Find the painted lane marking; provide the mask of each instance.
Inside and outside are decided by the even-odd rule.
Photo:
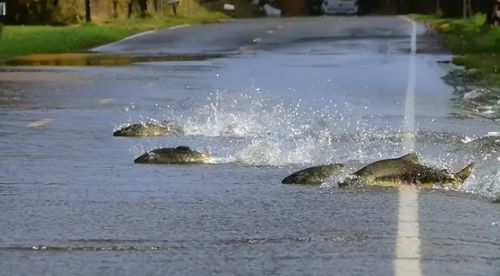
[[[418,206],[418,192],[414,187],[406,186],[400,186],[399,192],[398,229],[396,243],[396,258],[394,266],[396,276],[421,276],[420,257],[420,248]],[[403,19],[411,24],[411,50],[409,58],[408,81],[406,92],[405,109],[405,115],[403,123],[403,146],[404,154],[415,151],[415,98],[416,76],[416,61],[417,39],[416,35],[417,23],[405,17]]]
[[[107,44],[99,46],[95,48],[91,49],[91,51],[96,52],[102,51],[102,49],[106,47],[115,45],[128,40],[146,35],[151,34],[156,32],[156,30],[150,30],[152,31],[147,31],[129,36],[121,40],[117,41]],[[184,24],[180,25],[174,26],[167,28],[170,30],[172,30],[187,27],[192,25],[189,24]]]
[[[415,99],[416,77],[416,66],[415,62],[416,56],[416,23],[412,21],[411,51],[409,58],[408,79],[408,83],[406,91],[405,110],[405,116],[403,124],[403,144],[405,152],[410,152],[415,151]]]
[[[104,48],[115,45],[128,40],[146,35],[151,34],[157,32],[153,30],[152,31],[148,31],[144,32],[129,36],[121,40],[117,41],[107,44],[96,47],[90,50],[93,52],[98,52],[103,50]]]
[[[420,241],[419,237],[418,206],[418,192],[414,187],[408,186],[401,186],[399,189],[399,201],[398,224],[398,229],[396,245],[395,276],[421,276],[420,261]]]
[[[129,36],[121,40],[122,41],[124,41],[139,37],[149,34],[156,32],[154,31],[147,31],[145,32],[140,33],[133,35]]]
[[[176,29],[187,27],[192,26],[189,24],[184,24],[180,25],[174,26],[167,28],[171,30]]]
[[[27,125],[26,127],[35,128],[43,126],[53,121],[55,119],[45,118],[47,119],[43,119],[35,121]]]
[[[105,98],[107,99],[101,99],[97,101],[97,103],[102,105],[109,104],[115,101],[116,100],[109,98]]]

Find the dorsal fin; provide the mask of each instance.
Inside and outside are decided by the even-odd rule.
[[[473,164],[475,163],[471,163],[460,171],[455,174],[455,178],[456,176],[462,184],[468,177],[469,177],[473,170],[475,165]]]
[[[415,153],[410,153],[408,154],[403,156],[399,158],[399,159],[411,162],[415,164],[420,164],[420,161],[418,155]]]

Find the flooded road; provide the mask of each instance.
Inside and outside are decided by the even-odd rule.
[[[136,59],[123,66],[4,67],[0,69],[0,189],[0,272],[6,275],[146,275],[278,274],[283,275],[395,275],[397,271],[394,260],[401,259],[397,250],[399,194],[397,189],[344,190],[337,187],[335,180],[313,187],[282,185],[281,180],[290,173],[309,166],[335,162],[347,164],[350,172],[378,159],[399,157],[408,151],[404,142],[405,107],[411,39],[411,24],[397,17],[323,17],[236,21],[161,31],[95,49],[105,54],[218,56],[186,60]],[[440,61],[452,58],[440,47],[437,38],[417,27],[415,66],[415,149],[425,164],[456,171],[473,161],[477,168],[460,191],[432,190],[418,192],[418,221],[419,255],[417,261],[421,275],[499,275],[500,209],[491,200],[500,190],[499,121],[462,115],[462,109],[453,102],[453,88],[440,79],[453,69]],[[161,147],[175,147],[182,144],[214,155],[215,164],[193,165],[134,165],[133,160],[146,151]],[[170,120],[184,127],[185,136],[128,138],[111,136],[122,124],[152,120]]]

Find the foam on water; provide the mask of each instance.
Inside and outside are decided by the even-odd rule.
[[[191,114],[179,115],[185,119],[183,124],[186,134],[191,135],[218,136],[232,137],[265,136],[271,133],[278,133],[285,137],[299,136],[315,127],[320,125],[326,126],[328,120],[332,119],[337,113],[334,105],[328,105],[322,109],[318,110],[309,109],[305,111],[302,107],[302,102],[300,99],[297,103],[286,104],[263,94],[260,90],[255,91],[243,92],[238,94],[230,93],[226,91],[216,91],[210,94],[207,100],[207,104],[196,110]]]
[[[333,186],[354,171],[369,163],[382,159],[400,157],[405,150],[403,143],[404,134],[402,129],[396,129],[381,123],[373,123],[374,117],[357,116],[352,112],[350,103],[336,103],[330,100],[283,102],[282,99],[272,97],[259,89],[251,89],[243,92],[225,91],[215,91],[209,95],[205,103],[193,103],[192,108],[176,110],[171,108],[164,109],[160,118],[176,122],[182,126],[187,136],[180,137],[160,137],[138,140],[131,150],[136,156],[155,148],[169,146],[187,145],[196,150],[211,153],[216,163],[236,163],[253,166],[308,166],[332,163],[346,163],[349,168],[346,173],[334,179],[327,180],[326,186]],[[500,176],[498,151],[495,147],[498,137],[491,135],[484,137],[470,137],[432,130],[417,130],[415,136],[416,150],[422,157],[423,164],[456,172],[472,162],[476,162],[476,168],[473,174],[464,185],[464,190],[482,195],[493,196],[500,191]],[[140,116],[141,121],[147,121],[152,119]]]
[[[216,91],[207,98],[208,103],[199,109],[186,114],[178,115],[185,121],[177,120],[184,128],[187,135],[215,137],[238,138],[239,142],[232,144],[231,147],[236,147],[229,161],[261,166],[281,166],[289,164],[321,164],[333,162],[344,162],[348,159],[357,159],[365,155],[366,151],[373,153],[367,146],[378,142],[394,130],[387,129],[379,129],[369,126],[367,119],[350,114],[350,105],[346,103],[338,105],[330,101],[321,100],[321,107],[316,107],[311,103],[300,100],[290,103],[286,103],[268,96],[263,91],[254,91],[235,94],[224,91]],[[389,139],[390,148],[394,146],[395,139]],[[353,145],[348,149],[345,144]]]
[[[468,192],[475,193],[494,198],[500,191],[500,158],[498,154],[487,154],[480,160],[476,163],[476,168],[471,176],[464,184],[464,190]]]

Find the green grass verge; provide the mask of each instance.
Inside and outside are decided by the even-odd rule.
[[[434,29],[446,35],[446,43],[455,55],[454,60],[454,64],[462,65],[469,69],[477,69],[480,74],[481,78],[491,85],[500,86],[500,27],[485,25],[486,16],[480,14],[476,14],[469,19],[459,19],[441,18],[431,15],[414,15],[413,18],[427,22]]]
[[[109,24],[97,25],[92,24],[77,26],[4,26],[2,34],[0,38],[0,64],[16,56],[45,53],[59,53],[84,52],[90,48],[122,39],[130,35],[140,32],[161,28],[185,24],[196,24],[216,22],[229,18],[222,13],[210,12],[200,12],[189,16],[185,15],[162,17],[154,17],[146,19],[132,19],[121,22],[114,22]]]

